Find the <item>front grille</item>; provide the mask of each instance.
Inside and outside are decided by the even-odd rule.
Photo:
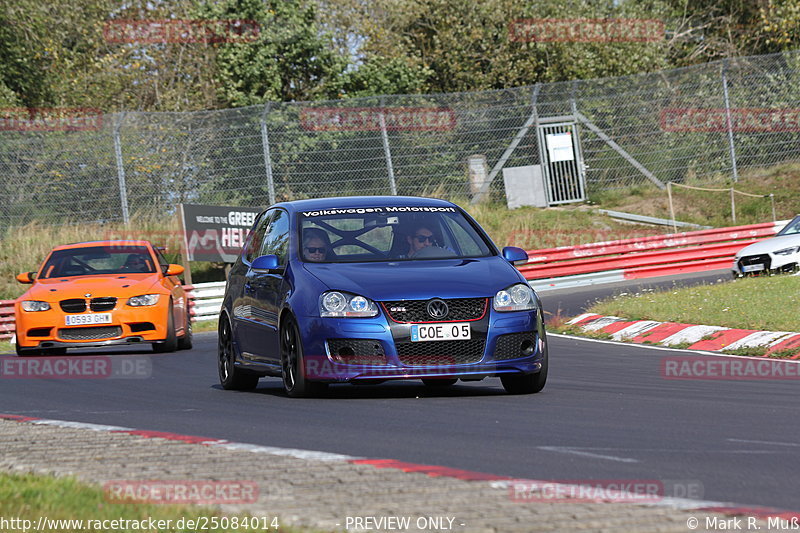
[[[399,360],[403,365],[424,366],[445,366],[461,364],[477,363],[483,358],[485,343],[485,338],[480,339],[439,341],[413,342],[404,342],[396,344]]]
[[[494,360],[513,359],[526,356],[521,351],[522,344],[527,341],[531,343],[531,346],[535,346],[536,339],[533,332],[524,332],[502,335],[497,338],[494,354]]]
[[[96,312],[109,311],[114,309],[116,305],[117,301],[117,297],[98,297],[91,300],[90,305],[91,310]]]
[[[422,300],[390,301],[382,302],[385,311],[393,321],[403,323],[414,323],[452,321],[470,321],[480,319],[485,313],[488,302],[488,298],[456,298],[454,299],[442,299],[447,304],[449,311],[448,315],[441,319],[434,319],[427,313],[427,305],[430,300]]]
[[[58,329],[58,337],[67,340],[91,340],[117,337],[122,334],[122,329],[118,326],[104,326],[100,327],[82,327]]]
[[[81,313],[86,311],[86,299],[66,299],[60,301],[60,306],[62,310],[67,313]]]
[[[379,340],[365,339],[329,339],[327,342],[330,355],[334,362],[346,364],[358,364],[381,365],[387,364],[384,351],[382,345]]]
[[[746,266],[758,264],[763,264],[766,271],[768,271],[771,267],[771,257],[766,254],[761,254],[759,255],[745,256],[740,258],[738,262],[740,271]]]

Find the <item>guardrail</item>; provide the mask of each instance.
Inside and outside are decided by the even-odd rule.
[[[187,292],[187,298],[189,302],[190,310],[190,314],[194,321],[200,321],[216,319],[219,315],[220,310],[222,305],[226,282],[215,282],[199,283],[191,285],[185,285],[184,288]]]
[[[223,299],[226,282],[217,282],[200,283],[192,285],[185,285],[184,288],[187,292],[187,298],[190,309],[190,314],[194,322],[217,319]],[[13,339],[15,332],[14,300],[0,300],[0,340]]]
[[[745,246],[775,235],[789,221],[780,221],[752,225],[710,229],[664,235],[528,251],[529,263],[518,267],[534,289],[541,291],[545,290],[634,279],[729,268],[736,253]]]
[[[15,328],[14,306],[15,300],[0,300],[0,339],[9,339],[14,336]]]

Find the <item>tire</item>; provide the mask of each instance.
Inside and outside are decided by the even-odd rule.
[[[174,313],[172,305],[170,304],[168,313],[167,330],[167,336],[164,341],[153,343],[152,347],[155,353],[168,353],[176,351],[178,344],[174,322]]]
[[[226,316],[221,315],[219,320],[218,333],[218,371],[220,383],[225,390],[251,390],[256,388],[259,379],[258,375],[252,374],[240,369],[235,366],[235,352],[233,346],[232,330],[229,322]]]
[[[281,328],[280,334],[281,371],[284,389],[288,396],[294,398],[308,397],[318,395],[325,391],[327,384],[307,381],[305,376],[302,343],[297,325],[293,318],[288,318]]]
[[[185,320],[186,320],[185,324],[184,335],[178,339],[177,344],[177,350],[187,350],[192,348],[193,344],[193,335],[191,318],[187,312]]]
[[[421,380],[425,386],[437,388],[441,388],[451,386],[455,384],[459,380],[455,378],[442,379],[432,378],[425,378]]]
[[[546,384],[548,368],[548,356],[546,350],[542,364],[542,368],[538,373],[530,374],[503,375],[501,378],[502,385],[509,394],[532,394],[540,392]]]

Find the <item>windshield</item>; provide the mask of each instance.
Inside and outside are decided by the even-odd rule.
[[[800,234],[800,216],[797,216],[792,220],[777,234],[778,236],[787,235]]]
[[[154,273],[155,271],[152,258],[147,247],[143,246],[94,246],[90,247],[61,250],[53,252],[42,269],[41,279],[90,275],[128,274],[133,273]]]
[[[333,263],[356,262],[401,261],[481,257],[493,254],[491,245],[464,216],[458,208],[452,207],[409,206],[329,209],[300,213],[300,256],[304,261]]]

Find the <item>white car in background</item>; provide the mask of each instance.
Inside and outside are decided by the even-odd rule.
[[[750,245],[742,249],[736,254],[732,268],[734,277],[739,277],[747,275],[760,275],[788,272],[794,272],[800,269],[800,215],[798,215],[773,237]]]

